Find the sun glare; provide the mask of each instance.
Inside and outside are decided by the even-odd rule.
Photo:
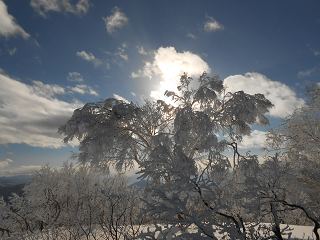
[[[177,87],[179,84],[179,80],[184,71],[181,66],[177,65],[163,65],[165,66],[161,66],[161,78],[160,85],[157,91],[152,91],[150,95],[153,98],[157,99],[161,99],[167,102],[168,103],[172,103],[171,98],[170,99],[164,96],[165,90],[177,92]]]

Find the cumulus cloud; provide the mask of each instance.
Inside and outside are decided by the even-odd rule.
[[[113,94],[113,95],[115,99],[123,101],[127,103],[130,103],[128,100],[119,95],[115,94]]]
[[[130,92],[131,95],[136,96],[136,93],[132,92]]]
[[[89,61],[93,62],[94,66],[96,67],[102,64],[102,61],[94,56],[91,52],[87,53],[84,51],[80,51],[82,52],[77,52],[77,56],[78,56],[87,61]]]
[[[141,47],[138,46],[135,47],[137,48],[139,53],[143,55],[147,55],[147,54],[144,49],[142,45]]]
[[[253,148],[260,149],[264,147],[265,147],[265,142],[266,138],[265,133],[264,131],[254,130],[253,130],[249,136],[244,136],[243,139],[243,141],[237,146],[241,149],[251,149]]]
[[[151,92],[150,96],[156,99],[167,99],[163,97],[165,90],[176,91],[179,84],[179,80],[181,75],[185,72],[192,76],[197,76],[201,75],[205,71],[209,73],[211,70],[206,62],[202,60],[200,56],[189,51],[185,51],[180,53],[176,51],[174,47],[161,47],[156,51],[154,52],[155,56],[154,57],[153,62],[145,62],[144,67],[136,72],[132,72],[131,77],[135,78],[143,76],[151,79],[153,76],[157,75],[161,77],[160,85],[160,89]]]
[[[15,153],[11,152],[7,152],[8,155],[13,155]]]
[[[100,95],[89,86],[82,84],[80,85],[76,85],[76,87],[68,87],[71,91],[76,92],[82,94],[89,94],[97,96],[98,96]]]
[[[235,75],[227,77],[224,81],[225,86],[228,86],[227,91],[232,92],[243,90],[245,93],[252,94],[260,93],[265,95],[265,97],[271,101],[275,106],[274,108],[270,109],[270,116],[274,117],[283,118],[292,113],[296,108],[300,107],[306,103],[303,99],[297,97],[295,92],[291,88],[286,85],[282,83],[277,81],[273,81],[269,79],[265,76],[259,73],[251,72],[244,75]]]
[[[110,34],[114,32],[116,28],[121,28],[126,24],[127,24],[129,20],[125,14],[126,13],[121,12],[119,8],[118,7],[114,7],[112,10],[112,12],[113,14],[106,18],[102,17],[106,25],[107,30]]]
[[[79,0],[77,4],[75,5],[71,4],[69,0],[31,0],[30,6],[31,5],[34,9],[34,10],[40,14],[41,16],[46,17],[45,13],[49,11],[53,11],[60,12],[64,10],[65,12],[69,12],[77,15],[86,14],[90,6],[90,4],[89,0]]]
[[[65,89],[62,87],[58,85],[54,84],[55,85],[48,84],[44,84],[40,81],[33,81],[34,85],[32,86],[28,86],[28,87],[31,91],[31,93],[44,98],[52,98],[54,95],[59,94],[65,94]]]
[[[4,160],[6,161],[0,161],[0,168],[1,168],[5,167],[9,165],[9,163],[13,162],[13,160],[9,159]]]
[[[299,72],[297,76],[298,76],[298,78],[310,77],[311,76],[317,73],[317,71],[318,73],[320,69],[319,67],[315,67],[315,68],[307,70],[301,71]]]
[[[26,33],[16,22],[15,18],[11,15],[8,12],[7,6],[5,4],[2,0],[0,0],[0,35],[7,37],[14,35],[23,35],[21,36],[25,39],[28,39],[30,36],[30,34]]]
[[[82,75],[80,73],[76,72],[69,72],[68,78],[67,76],[68,81],[75,82],[82,82],[84,81]]]
[[[89,61],[93,61],[95,58],[93,54],[91,53],[87,53],[84,51],[80,52],[77,52],[77,56],[78,56],[84,59],[85,60]]]
[[[10,164],[6,161],[0,161],[0,168],[2,168],[7,166]]]
[[[62,142],[63,136],[57,134],[57,129],[67,121],[72,116],[73,110],[80,107],[84,104],[76,100],[71,103],[59,100],[55,96],[55,94],[62,94],[63,90],[59,86],[44,84],[38,81],[34,81],[34,86],[27,85],[0,73],[0,133],[0,145],[6,145],[12,143],[23,143],[32,146],[50,148],[59,148],[65,145]]]
[[[92,95],[99,96],[99,94],[90,87],[87,86],[88,89],[87,92]]]
[[[188,36],[186,37],[189,37],[195,39],[197,38],[192,34],[190,33],[186,35]]]
[[[209,20],[204,23],[204,27],[205,31],[210,32],[216,31],[219,30],[223,30],[224,28],[224,26],[217,21],[212,17],[208,16],[205,17]]]

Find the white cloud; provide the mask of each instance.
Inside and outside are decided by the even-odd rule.
[[[128,61],[128,55],[125,54],[125,55],[120,54],[119,56],[125,60]]]
[[[0,168],[2,168],[7,166],[10,164],[6,161],[0,161]]]
[[[127,103],[130,103],[128,100],[124,98],[119,95],[115,94],[113,94],[114,98],[118,100],[121,100]]]
[[[89,94],[97,96],[98,96],[100,95],[89,86],[82,84],[80,85],[76,85],[76,87],[68,87],[71,91],[76,92],[82,94]]]
[[[139,73],[136,73],[132,72],[131,74],[131,78],[137,78],[141,76],[140,72],[141,74],[141,70],[138,70]]]
[[[196,38],[193,34],[189,33],[188,35],[187,33],[187,37],[192,37],[190,38],[196,39]]]
[[[26,39],[30,37],[30,34],[26,33],[16,22],[15,18],[11,15],[8,12],[7,6],[5,4],[2,0],[0,0],[0,37],[1,35],[7,37],[8,37],[12,35],[16,35],[18,34],[22,35],[23,38]]]
[[[35,56],[32,58],[40,64],[42,63],[42,61],[40,57],[39,56]]]
[[[309,46],[311,45],[307,44],[306,44],[313,53],[315,57],[316,55],[316,57],[319,56],[320,56],[320,52]]]
[[[120,48],[117,48],[120,50],[113,55],[119,56],[125,60],[128,61],[128,55],[126,54],[124,54],[124,49]]]
[[[151,92],[150,96],[156,99],[166,99],[163,95],[166,90],[176,91],[179,84],[180,77],[185,71],[191,76],[199,76],[205,71],[209,73],[211,70],[206,62],[201,59],[201,57],[191,52],[187,51],[180,53],[176,51],[174,47],[161,47],[156,51],[154,52],[155,56],[153,62],[145,62],[145,65],[142,69],[135,73],[130,74],[132,78],[136,78],[142,76],[151,78],[156,75],[161,76],[160,89]]]
[[[44,84],[40,81],[33,81],[34,85],[32,86],[28,86],[28,87],[31,91],[31,93],[44,98],[48,98],[51,99],[54,95],[59,94],[65,94],[65,90],[61,86],[54,84],[55,85],[48,84]]]
[[[88,88],[87,92],[92,95],[99,96],[99,94],[90,87],[86,87]]]
[[[139,53],[143,55],[147,55],[147,54],[144,49],[142,45],[141,47],[138,46],[135,47],[137,48]]]
[[[76,72],[69,72],[69,76],[67,77],[68,81],[75,82],[82,82],[84,81],[82,75],[80,73]]]
[[[77,52],[77,56],[78,56],[84,59],[85,60],[89,61],[93,61],[95,58],[93,54],[91,53],[87,53],[84,51],[80,52]]]
[[[309,77],[311,76],[320,70],[320,68],[316,67],[315,68],[307,70],[301,71],[298,73],[298,78]]]
[[[28,166],[23,166],[16,168],[15,168],[11,170],[6,170],[0,169],[0,175],[5,176],[25,175],[27,175],[31,174],[35,171],[37,171],[41,169],[41,166],[38,166],[30,165]]]
[[[49,11],[53,11],[60,12],[64,10],[66,12],[70,12],[74,14],[80,15],[81,14],[86,14],[90,6],[90,4],[89,0],[79,0],[78,2],[75,6],[70,3],[70,0],[31,0],[30,6],[31,5],[34,9],[34,10],[38,12],[41,16],[46,17],[45,13]]]
[[[128,57],[128,55],[124,53],[125,50],[119,47],[118,50],[118,52],[113,53],[106,51],[104,52],[107,54],[113,56],[118,56],[127,61],[129,60]]]
[[[33,43],[38,47],[40,48],[41,47],[39,43],[38,43],[36,39],[33,39]]]
[[[13,48],[12,50],[8,50],[10,56],[11,55],[12,56],[13,55],[17,52],[17,48]]]
[[[249,94],[254,94],[259,93],[264,94],[266,98],[272,102],[276,106],[270,110],[270,116],[282,118],[293,112],[297,108],[306,103],[302,98],[298,98],[295,93],[291,88],[284,84],[280,82],[270,80],[265,76],[259,73],[251,72],[244,75],[235,75],[227,77],[224,81],[225,86],[228,86],[227,91],[232,92],[240,91],[241,90]]]
[[[14,155],[14,153],[12,152],[7,152],[8,155]]]
[[[313,50],[314,55],[316,56],[320,56],[320,52],[319,52],[315,50]]]
[[[136,96],[136,93],[132,92],[130,92],[131,95]]]
[[[78,101],[70,103],[59,100],[53,94],[60,94],[63,92],[61,87],[54,85],[44,84],[38,81],[34,81],[34,86],[27,85],[11,78],[1,73],[0,76],[0,133],[0,145],[6,145],[12,143],[23,143],[31,146],[51,148],[59,148],[65,145],[62,142],[63,136],[57,134],[57,129],[62,125],[72,116],[73,110],[84,105]]]
[[[125,43],[123,43],[122,46],[123,48],[127,48],[127,44]]]
[[[223,30],[224,28],[224,26],[217,21],[212,17],[208,16],[205,17],[209,20],[208,21],[204,23],[204,27],[205,31],[210,32],[218,30]]]
[[[249,136],[243,136],[243,141],[239,143],[238,147],[241,149],[251,149],[253,148],[260,149],[264,147],[265,147],[265,142],[266,138],[265,133],[264,131],[254,130],[253,130]]]
[[[85,92],[85,88],[84,85],[78,85],[75,87],[68,87],[74,92],[76,92],[81,94],[85,94],[86,90]]]
[[[102,18],[104,21],[106,25],[107,30],[110,34],[115,31],[115,28],[122,28],[129,20],[123,12],[120,12],[120,10],[117,6],[112,9],[112,13],[114,13],[110,16],[105,18],[103,16]]]
[[[77,56],[78,56],[84,59],[85,60],[93,62],[94,66],[96,67],[102,64],[102,61],[94,56],[91,52],[87,53],[84,51],[80,51],[82,52],[77,52]]]
[[[0,161],[0,168],[1,168],[5,167],[9,165],[9,163],[13,162],[13,160],[9,159],[4,160],[6,161]]]

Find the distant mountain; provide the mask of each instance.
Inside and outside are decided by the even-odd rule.
[[[2,184],[9,185],[7,184],[15,185],[13,184],[28,183],[31,179],[31,175],[18,175],[14,176],[6,177],[7,176],[0,177],[0,183]]]
[[[9,185],[0,184],[0,196],[3,196],[5,201],[8,202],[9,198],[9,195],[10,197],[12,193],[15,193],[21,196],[23,192],[22,190],[25,184],[26,183],[19,183],[21,184]]]
[[[147,181],[145,180],[140,180],[140,181],[130,184],[129,187],[134,186],[138,186],[139,187],[138,191],[139,191],[145,188],[147,183]]]

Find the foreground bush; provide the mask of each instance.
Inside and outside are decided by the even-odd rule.
[[[137,217],[140,212],[141,206],[141,202],[136,188],[129,188],[127,185],[128,182],[124,176],[120,174],[115,176],[104,176],[96,170],[91,168],[87,165],[83,165],[76,167],[72,164],[65,163],[61,169],[54,169],[48,166],[43,167],[33,175],[31,182],[24,187],[24,194],[20,197],[15,194],[10,199],[10,203],[1,202],[1,226],[5,229],[7,229],[6,234],[33,233],[37,232],[42,235],[50,233],[52,235],[62,233],[69,236],[67,239],[80,239],[80,236],[92,237],[96,234],[97,230],[115,239],[122,237],[128,238],[136,235],[137,229],[132,227],[140,224],[142,222]]]

